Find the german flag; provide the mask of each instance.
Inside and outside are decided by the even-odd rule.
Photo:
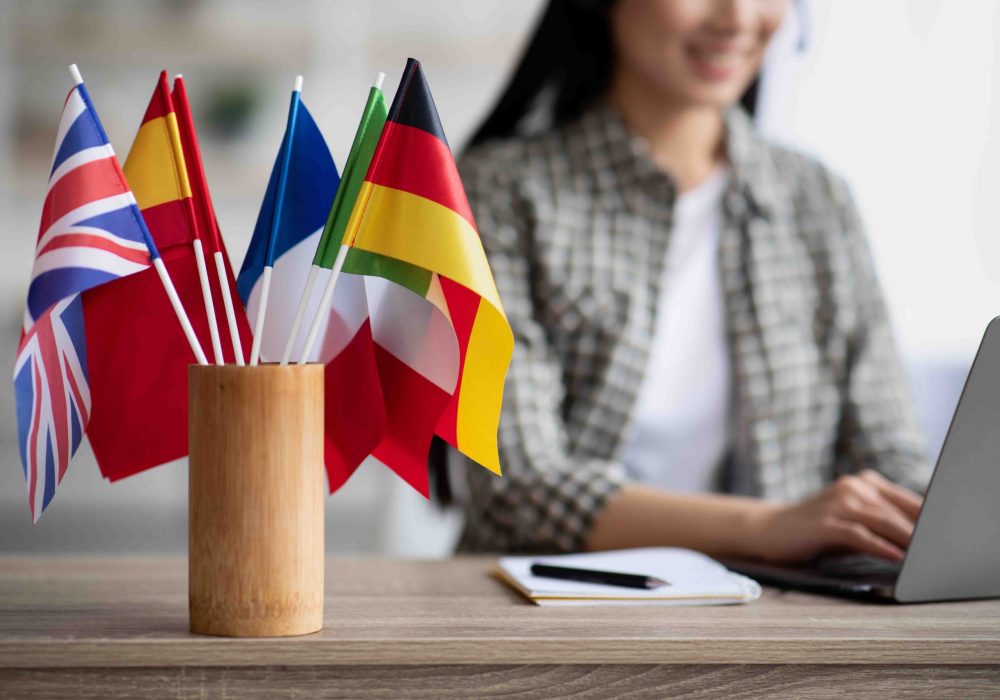
[[[437,434],[473,460],[499,475],[500,471],[496,440],[504,382],[514,343],[480,238],[430,91],[418,61],[409,59],[349,222],[344,242],[352,246],[343,270],[354,273],[378,276],[400,285],[371,300],[373,331],[388,419],[387,437],[373,454],[425,495],[428,491],[427,454],[432,436]],[[422,315],[413,304],[416,294],[425,308],[428,301],[436,313]]]

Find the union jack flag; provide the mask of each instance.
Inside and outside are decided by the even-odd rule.
[[[81,292],[147,268],[157,252],[83,82],[79,82],[68,94],[59,128],[41,221],[14,374],[14,387],[20,451],[33,523],[48,505],[85,433],[90,411],[90,389],[87,378],[86,338]]]

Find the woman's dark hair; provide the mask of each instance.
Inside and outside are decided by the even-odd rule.
[[[515,137],[525,125],[525,121],[539,106],[548,112],[549,126],[558,127],[572,121],[602,96],[608,88],[615,59],[609,17],[614,0],[549,0],[517,67],[492,111],[475,132],[468,145],[473,146],[492,139]],[[756,78],[740,100],[750,114],[755,112],[758,83]]]

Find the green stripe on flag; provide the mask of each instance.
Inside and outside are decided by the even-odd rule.
[[[347,254],[342,270],[348,273],[381,277],[406,288],[421,296],[425,296],[429,288],[433,272],[397,259],[357,248],[351,248]]]
[[[339,249],[351,214],[368,169],[387,117],[387,109],[382,91],[377,88],[372,87],[343,171],[341,180],[338,188],[312,264],[329,269],[333,267]]]

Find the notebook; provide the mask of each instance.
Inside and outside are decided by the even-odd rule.
[[[757,599],[761,593],[761,586],[751,579],[730,571],[718,562],[703,554],[688,549],[655,547],[588,553],[541,556],[511,556],[501,558],[494,574],[537,605],[703,605],[744,604]],[[530,566],[535,563],[646,575],[667,581],[668,585],[649,590],[538,577],[530,574]]]

